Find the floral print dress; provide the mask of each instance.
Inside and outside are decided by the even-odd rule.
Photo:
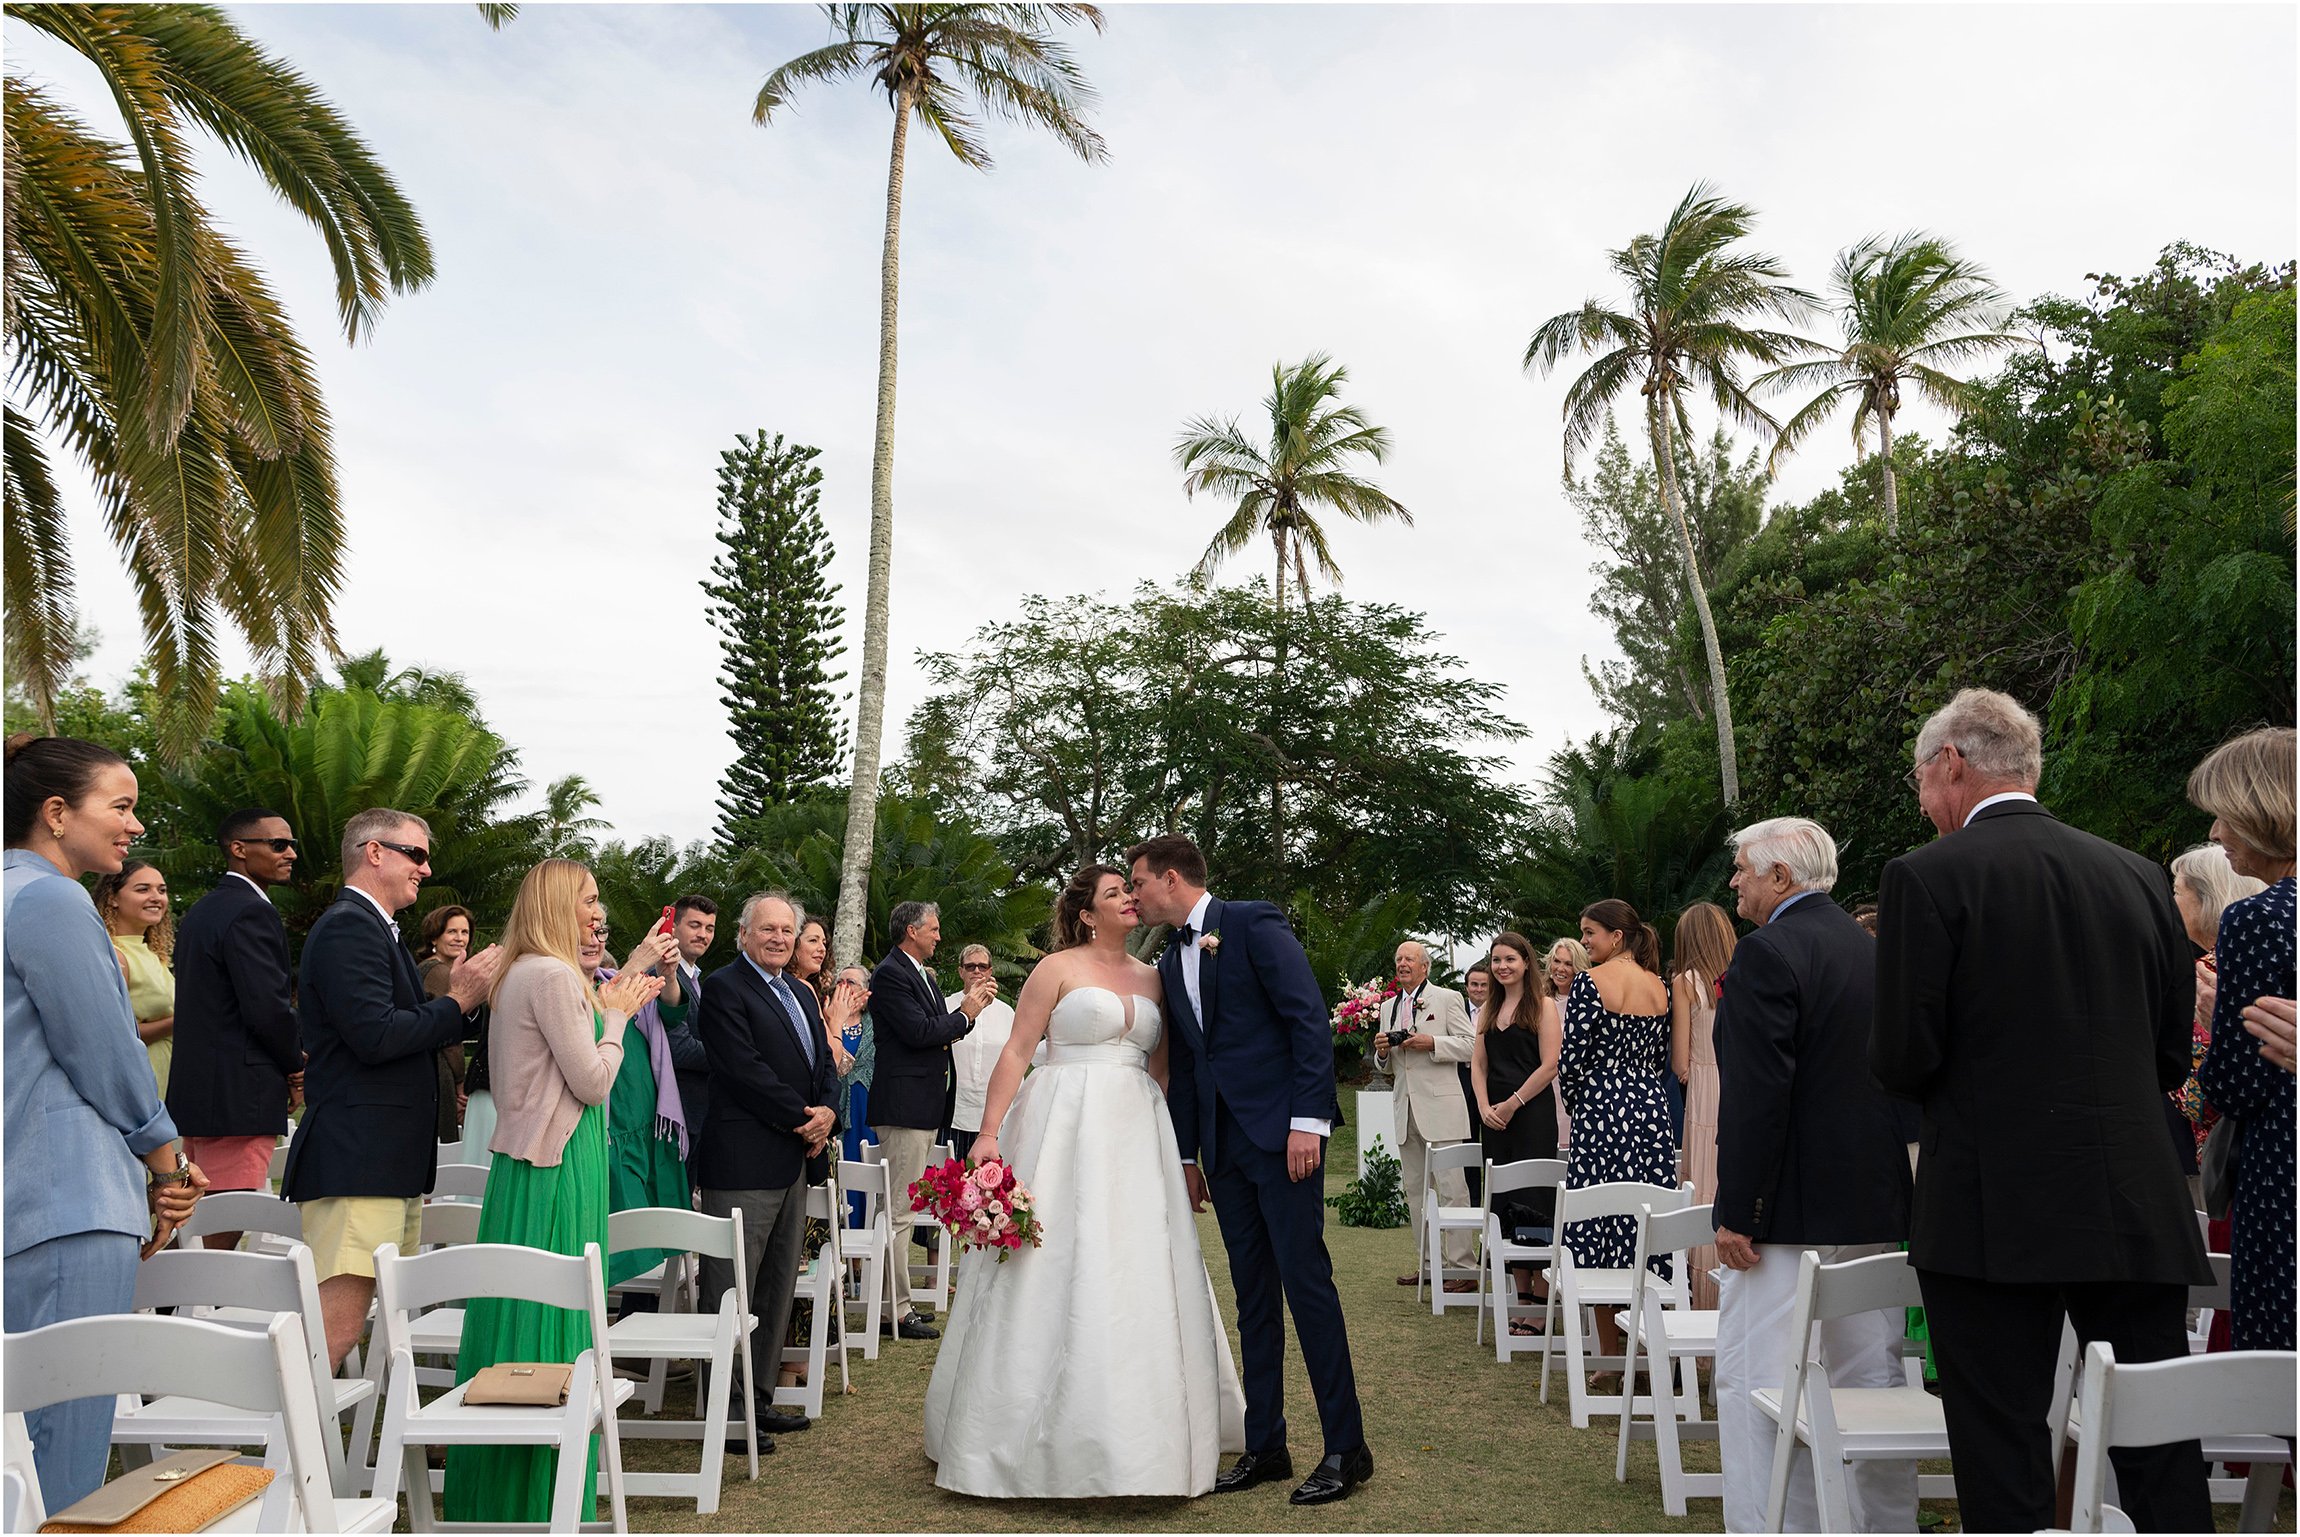
[[[2259,1041],[2244,1029],[2240,1011],[2260,996],[2295,997],[2295,881],[2289,876],[2254,896],[2229,904],[2222,917],[2216,945],[2218,984],[2210,1044],[2195,1079],[2208,1103],[2240,1124],[2241,1137],[2231,1215],[2233,1231],[2231,1278],[2234,1349],[2290,1351],[2295,1348],[2295,1077],[2260,1056]]]
[[[1566,999],[1558,1080],[1574,1127],[1566,1174],[1569,1189],[1622,1181],[1675,1187],[1678,1156],[1661,1075],[1669,1072],[1669,1014],[1625,1015],[1606,1010],[1590,973],[1577,975]],[[1628,1269],[1635,1260],[1635,1219],[1612,1217],[1570,1224],[1564,1233],[1580,1267]],[[1654,1261],[1654,1270],[1666,1277],[1671,1269],[1665,1256]]]

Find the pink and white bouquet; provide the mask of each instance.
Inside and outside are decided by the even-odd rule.
[[[980,1163],[952,1159],[929,1169],[909,1189],[912,1210],[930,1216],[950,1229],[963,1247],[993,1250],[1001,1263],[1010,1251],[1042,1245],[1042,1233],[1031,1194],[1003,1160],[995,1159]]]
[[[1387,978],[1381,978],[1352,986],[1345,980],[1341,999],[1332,1012],[1331,1027],[1337,1043],[1363,1049],[1371,1035],[1379,1030],[1382,1005],[1396,993],[1394,982]]]

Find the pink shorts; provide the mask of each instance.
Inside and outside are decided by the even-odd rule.
[[[263,1135],[203,1138],[185,1137],[185,1155],[202,1170],[212,1191],[237,1190],[270,1191],[270,1160],[277,1144],[276,1136]]]

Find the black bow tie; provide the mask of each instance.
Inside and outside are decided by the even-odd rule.
[[[1184,923],[1175,932],[1174,940],[1178,946],[1186,948],[1194,943],[1197,933],[1193,926],[1188,923]]]

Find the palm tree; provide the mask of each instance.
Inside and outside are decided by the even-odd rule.
[[[1262,403],[1269,418],[1268,448],[1259,448],[1245,436],[1236,419],[1199,418],[1187,423],[1173,450],[1189,497],[1201,490],[1238,500],[1234,512],[1210,543],[1193,574],[1208,580],[1223,559],[1244,549],[1258,533],[1268,533],[1275,555],[1274,597],[1279,621],[1275,632],[1272,700],[1283,699],[1288,652],[1284,615],[1289,558],[1305,609],[1309,598],[1309,558],[1314,557],[1321,575],[1336,583],[1342,578],[1315,510],[1326,506],[1369,525],[1389,517],[1411,525],[1411,512],[1381,489],[1342,466],[1362,457],[1382,464],[1390,451],[1387,430],[1371,424],[1357,407],[1334,404],[1348,371],[1321,352],[1292,367],[1274,364],[1272,390]],[[1274,866],[1283,870],[1286,852],[1283,751],[1271,751],[1270,828]],[[1267,740],[1279,742],[1278,722],[1273,719]]]
[[[1971,409],[1975,386],[1941,370],[2029,340],[2003,329],[2009,302],[1978,264],[1959,257],[1947,241],[1921,232],[1907,232],[1887,243],[1874,235],[1840,254],[1830,276],[1831,301],[1841,318],[1845,345],[1840,352],[1779,367],[1753,381],[1757,387],[1798,388],[1821,384],[1821,392],[1782,424],[1768,464],[1773,469],[1849,396],[1856,402],[1851,428],[1857,457],[1865,453],[1868,423],[1874,418],[1878,429],[1887,533],[1898,533],[1898,501],[1892,430],[1905,381],[1931,403],[1954,413]]]
[[[46,723],[69,663],[75,616],[64,512],[43,437],[61,440],[86,465],[134,587],[170,752],[189,752],[219,697],[218,618],[240,631],[281,702],[295,705],[335,643],[331,604],[340,580],[343,533],[326,413],[311,360],[270,288],[246,255],[218,232],[196,195],[188,131],[205,128],[319,231],[335,267],[339,321],[352,342],[369,332],[387,298],[430,282],[432,253],[411,205],[346,122],[298,72],[257,46],[212,5],[11,4],[6,19],[55,38],[95,65],[124,121],[128,143],[102,136],[26,77],[10,73],[5,87],[5,336],[13,356],[5,418],[5,640]]]
[[[1644,399],[1649,444],[1663,498],[1676,527],[1705,650],[1718,743],[1723,801],[1729,808],[1738,802],[1737,761],[1724,664],[1677,477],[1677,435],[1692,433],[1685,399],[1689,387],[1706,387],[1721,414],[1766,434],[1777,429],[1773,420],[1752,398],[1740,372],[1746,363],[1779,364],[1809,345],[1791,334],[1750,324],[1767,316],[1797,322],[1817,304],[1813,296],[1787,283],[1785,265],[1768,254],[1731,250],[1755,223],[1754,208],[1724,200],[1706,183],[1696,183],[1656,233],[1639,235],[1608,258],[1627,286],[1627,308],[1614,309],[1595,298],[1544,323],[1529,340],[1522,366],[1546,374],[1561,358],[1584,351],[1600,354],[1569,388],[1563,406],[1567,463],[1607,422],[1612,401],[1634,383]]]
[[[783,64],[768,76],[754,101],[753,122],[765,126],[801,84],[863,76],[889,98],[894,114],[881,266],[880,344],[865,622],[852,771],[836,917],[834,962],[843,967],[860,954],[871,868],[885,706],[893,517],[892,493],[900,228],[908,130],[913,117],[934,131],[962,164],[986,172],[993,164],[981,137],[980,112],[1044,128],[1088,163],[1107,158],[1104,143],[1084,120],[1095,93],[1053,30],[1054,23],[1084,22],[1101,31],[1101,11],[1089,4],[842,4],[823,7],[838,40]]]
[[[1275,553],[1275,600],[1283,611],[1290,558],[1304,599],[1308,595],[1310,557],[1329,582],[1342,579],[1315,511],[1326,506],[1368,525],[1389,518],[1411,525],[1411,512],[1384,491],[1342,467],[1356,457],[1384,463],[1391,446],[1387,430],[1371,424],[1357,407],[1334,405],[1348,371],[1321,352],[1294,366],[1274,365],[1272,390],[1262,403],[1270,419],[1267,449],[1248,440],[1235,420],[1199,417],[1186,425],[1173,450],[1189,497],[1201,491],[1237,500],[1235,511],[1208,546],[1194,573],[1202,581],[1262,532],[1269,536]]]

